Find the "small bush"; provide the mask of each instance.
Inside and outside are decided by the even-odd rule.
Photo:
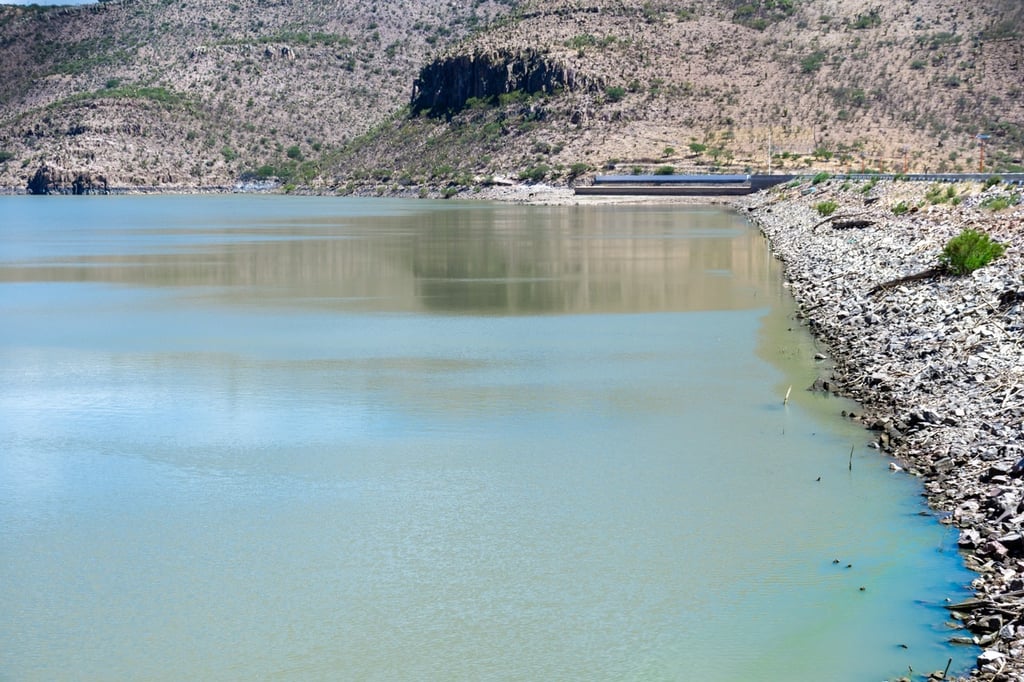
[[[1001,183],[1003,179],[998,175],[992,175],[987,178],[984,183],[984,189],[988,189]]]
[[[950,272],[960,275],[966,275],[996,259],[1004,253],[1005,248],[1002,244],[992,241],[988,235],[972,229],[966,229],[948,241],[939,257],[940,263]]]
[[[944,188],[941,184],[935,183],[926,191],[925,198],[931,205],[946,203],[956,196],[956,189],[952,184]]]
[[[702,153],[707,150],[707,145],[697,142],[690,142],[689,147],[690,151],[697,154]]]
[[[831,177],[829,173],[825,172],[821,172],[812,177],[811,181],[813,185],[819,184],[827,180]]]
[[[901,201],[893,207],[892,211],[894,215],[899,216],[907,213],[910,209],[905,201]]]
[[[828,201],[823,201],[816,204],[815,208],[820,215],[824,217],[831,216],[838,208],[838,203],[829,199]]]
[[[654,174],[657,175],[672,175],[676,172],[674,166],[668,165],[663,165],[655,169]]]
[[[3,150],[0,150],[0,163],[6,162],[14,158],[15,155],[11,152]]]
[[[985,209],[993,211],[997,211],[1005,209],[1016,204],[1018,197],[1014,196],[993,196],[995,197],[990,197],[981,202],[980,206]]]
[[[592,168],[589,164],[580,162],[578,163],[574,163],[569,167],[567,175],[570,179],[574,179],[587,172]]]
[[[519,174],[519,178],[521,181],[540,182],[544,180],[550,171],[550,167],[545,164],[540,164],[526,169]]]
[[[605,89],[605,95],[608,102],[618,102],[622,100],[626,93],[626,88],[619,86],[610,86]]]
[[[820,69],[827,56],[823,51],[816,51],[800,60],[801,71],[804,73],[812,73]]]

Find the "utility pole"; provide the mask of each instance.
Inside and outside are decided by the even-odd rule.
[[[976,136],[979,141],[979,173],[984,173],[984,155],[985,143],[992,135],[985,133],[980,133]]]

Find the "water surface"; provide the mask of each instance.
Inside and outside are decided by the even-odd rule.
[[[261,197],[0,198],[0,613],[0,679],[135,679],[866,680],[969,665],[974,652],[946,646],[944,598],[959,599],[968,580],[947,530],[925,514],[914,480],[890,474],[862,431],[836,417],[846,405],[804,393],[815,376],[812,342],[792,322],[777,263],[743,217],[723,210],[673,207],[525,207],[403,201]]]

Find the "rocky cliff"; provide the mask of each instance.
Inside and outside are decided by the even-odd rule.
[[[497,103],[501,96],[517,92],[529,95],[550,95],[561,91],[596,90],[598,86],[596,79],[582,76],[555,60],[534,50],[520,51],[499,50],[492,52],[477,52],[440,58],[422,69],[414,82],[411,100],[411,111],[414,116],[426,111],[431,116],[451,115],[465,109],[468,102],[475,100],[488,103]]]

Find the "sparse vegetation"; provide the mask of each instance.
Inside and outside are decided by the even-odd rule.
[[[985,152],[989,171],[1007,173],[1021,168],[1024,128],[1012,114],[1024,93],[1001,61],[981,56],[982,41],[1014,39],[1021,31],[1017,14],[1000,16],[978,9],[943,18],[905,3],[873,3],[843,10],[791,0],[716,0],[710,5],[640,1],[625,11],[567,12],[562,0],[525,19],[507,0],[446,4],[441,0],[423,0],[410,12],[409,0],[361,7],[342,20],[328,11],[309,12],[308,0],[275,5],[275,11],[250,16],[237,1],[208,9],[198,22],[195,7],[164,0],[135,7],[111,2],[104,12],[76,11],[76,23],[54,10],[19,10],[19,21],[0,22],[0,53],[14,66],[0,85],[0,139],[9,158],[0,164],[0,183],[21,183],[26,172],[9,161],[30,165],[55,154],[59,141],[74,137],[70,152],[60,152],[70,166],[103,166],[116,181],[221,184],[244,168],[252,174],[268,163],[277,177],[299,186],[311,172],[324,188],[374,182],[384,166],[395,184],[407,176],[426,183],[432,168],[451,166],[451,174],[430,186],[464,177],[531,175],[546,164],[545,180],[566,182],[585,172],[569,161],[600,166],[600,159],[616,156],[621,173],[635,165],[650,174],[660,162],[730,172],[762,169],[766,138],[788,153],[773,155],[787,171],[811,175],[824,168],[903,168],[893,144],[910,146],[914,171],[972,170],[979,129],[993,134]],[[432,112],[430,120],[397,116],[420,70],[435,54],[466,55],[508,55],[508,64],[495,63],[495,74],[519,74],[508,85],[525,88],[521,73],[543,74],[550,64],[570,67],[576,79],[503,93],[498,82],[462,95],[466,108]],[[727,40],[694,41],[698,15],[737,22]],[[668,137],[633,135],[651,121],[674,131]],[[727,60],[742,59],[751,69],[734,71]],[[985,44],[985,53],[1002,54],[998,46]]]
[[[981,202],[980,206],[985,209],[992,211],[1000,211],[1020,203],[1020,196],[1015,194],[1013,195],[1002,195],[990,197]]]
[[[954,199],[957,195],[955,185],[950,185],[944,186],[938,182],[929,187],[925,195],[926,201],[933,205],[946,203]]]

